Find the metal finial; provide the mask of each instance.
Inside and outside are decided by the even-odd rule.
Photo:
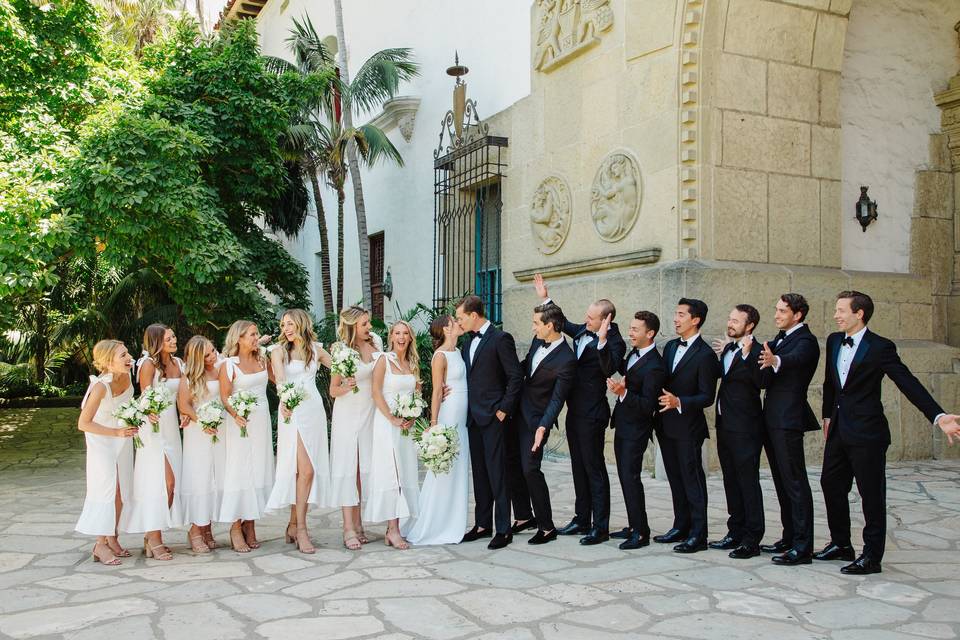
[[[456,77],[456,84],[458,85],[462,83],[461,77],[467,74],[470,70],[465,66],[460,64],[459,61],[458,51],[455,50],[455,65],[447,68],[446,73],[451,76]]]

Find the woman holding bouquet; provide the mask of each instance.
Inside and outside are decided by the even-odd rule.
[[[238,320],[231,325],[226,336],[219,376],[220,398],[227,414],[222,430],[225,446],[224,485],[218,520],[232,523],[230,534],[231,545],[236,552],[245,553],[260,546],[255,530],[255,522],[264,512],[274,476],[274,467],[271,423],[266,391],[268,382],[272,377],[266,358],[261,351],[257,326],[248,320]]]
[[[467,425],[467,393],[466,368],[456,344],[463,331],[452,316],[441,315],[431,323],[430,331],[435,351],[432,361],[431,427],[438,425],[455,428],[459,435],[460,451],[449,472],[438,475],[428,469],[420,495],[418,516],[403,529],[408,541],[416,545],[460,543],[467,525],[470,464]],[[445,385],[450,391],[445,399],[443,392]]]
[[[370,465],[374,408],[372,392],[372,376],[375,354],[383,350],[381,339],[373,332],[369,312],[359,306],[352,306],[340,312],[338,334],[340,340],[331,351],[343,360],[352,363],[353,375],[347,375],[336,368],[332,370],[329,392],[334,401],[331,423],[330,464],[331,474],[330,505],[342,507],[343,523],[343,545],[350,550],[358,550],[368,541],[363,531],[360,503],[361,495],[365,494]]]
[[[330,367],[331,357],[316,340],[310,315],[300,309],[286,310],[281,318],[279,344],[271,351],[271,363],[280,397],[280,404],[278,421],[276,479],[266,507],[270,510],[291,506],[290,517],[285,536],[286,541],[295,543],[299,551],[306,554],[312,554],[316,551],[308,534],[306,520],[308,504],[323,508],[329,504],[329,464],[327,419],[323,400],[315,383],[318,368],[321,364]]]
[[[373,421],[373,445],[367,502],[364,506],[364,519],[375,522],[387,521],[385,543],[398,549],[406,549],[410,546],[400,533],[399,519],[416,516],[418,503],[418,456],[413,438],[403,432],[413,427],[413,418],[395,416],[399,403],[411,404],[406,401],[420,390],[419,359],[411,326],[406,321],[398,321],[392,325],[388,337],[388,352],[378,354],[373,372],[373,398],[377,409]]]
[[[147,558],[171,561],[172,553],[162,540],[162,530],[181,526],[183,522],[178,486],[182,467],[182,448],[176,398],[183,370],[183,362],[174,355],[177,350],[177,339],[172,329],[158,323],[147,326],[143,339],[144,354],[138,362],[137,376],[141,392],[140,402],[148,416],[148,422],[140,431],[144,446],[138,449],[135,456],[133,494],[129,509],[124,510],[120,529],[132,533],[144,533],[144,552]]]
[[[206,553],[217,547],[210,527],[217,518],[221,493],[223,464],[225,452],[223,440],[215,427],[207,427],[208,421],[200,424],[202,414],[210,414],[223,421],[223,411],[220,402],[217,354],[211,341],[199,335],[189,339],[184,351],[186,384],[180,385],[177,400],[179,412],[187,421],[183,436],[183,468],[180,493],[185,522],[191,523],[187,541],[194,553]]]
[[[120,423],[113,415],[115,409],[133,397],[133,388],[130,377],[132,359],[124,345],[117,340],[102,340],[95,345],[93,351],[93,363],[101,375],[93,377],[81,405],[82,410],[78,422],[78,428],[85,433],[86,451],[86,494],[82,512],[75,528],[79,533],[98,536],[92,552],[94,561],[113,566],[121,564],[120,557],[130,557],[131,553],[119,545],[117,529],[124,502],[128,499],[132,492],[134,459],[132,437],[138,434],[137,428]]]

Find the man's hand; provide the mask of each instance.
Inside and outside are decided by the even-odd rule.
[[[541,426],[537,428],[535,434],[534,443],[531,452],[536,453],[541,446],[546,432],[546,427]]]
[[[498,410],[495,415],[500,423],[504,422],[507,416],[507,415],[504,411]]]
[[[763,345],[763,349],[760,355],[759,360],[760,368],[763,369],[773,367],[776,363],[776,357],[773,353],[769,342],[765,342]]]
[[[663,394],[659,398],[659,402],[662,407],[659,412],[662,413],[672,409],[676,409],[680,407],[680,403],[679,398],[665,389],[663,389]]]
[[[826,441],[828,436],[829,429],[831,420],[828,418],[824,418],[822,421],[822,430],[824,441]]]
[[[948,444],[953,445],[955,442],[955,437],[959,443],[960,441],[960,416],[951,414],[946,414],[948,415],[941,416],[938,425],[945,435],[947,436]]]
[[[452,389],[450,385],[444,384],[442,388],[442,393],[441,402],[447,398],[450,394],[452,391]]]
[[[605,343],[612,319],[612,314],[608,314],[601,322],[601,324],[597,332],[598,340],[598,344]]]
[[[752,334],[746,334],[742,340],[741,351],[744,358],[748,356],[752,348],[754,342],[754,338]]]
[[[541,274],[538,273],[534,275],[534,284],[535,290],[538,296],[541,300],[545,300],[549,297],[548,293],[547,286]]]
[[[730,338],[725,336],[726,337],[714,339],[711,344],[712,348],[717,356],[721,356],[726,346],[731,340]]]
[[[619,380],[615,380],[612,378],[607,378],[607,386],[608,390],[618,397],[622,397],[626,390],[625,380],[621,379]]]

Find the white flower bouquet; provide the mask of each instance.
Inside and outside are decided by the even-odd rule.
[[[301,384],[291,382],[287,382],[280,385],[278,392],[279,400],[282,406],[291,412],[305,400],[306,396],[304,388]],[[284,424],[290,424],[290,417],[284,418]]]
[[[134,427],[139,429],[147,418],[136,399],[131,399],[126,402],[116,407],[112,414],[116,419],[129,427]],[[138,449],[143,447],[143,442],[139,435],[135,435],[133,438],[134,449]]]
[[[219,440],[217,431],[223,422],[223,416],[224,406],[219,400],[213,400],[202,405],[197,412],[197,421],[202,430],[207,431],[213,431],[211,443],[217,443]]]
[[[422,417],[423,411],[427,408],[427,404],[424,400],[419,392],[415,391],[414,392],[402,393],[395,396],[392,412],[393,415],[404,420],[416,420]],[[405,429],[401,434],[405,436],[409,435],[409,429]]]
[[[460,452],[460,438],[456,425],[444,425],[440,424],[430,427],[428,422],[424,419],[419,419],[414,428],[414,436],[420,462],[429,470],[438,475],[448,473],[451,469]]]
[[[233,393],[228,399],[229,403],[239,416],[246,420],[252,413],[258,402],[256,395],[250,391],[246,390],[240,390]],[[241,437],[248,437],[247,426],[240,426]]]
[[[139,399],[139,405],[141,409],[146,416],[158,416],[173,404],[174,398],[170,390],[165,385],[154,385],[145,390],[141,395]],[[154,433],[159,433],[160,429],[159,422],[152,422],[152,429]]]
[[[331,374],[338,375],[343,378],[350,378],[355,376],[359,365],[361,361],[359,352],[349,347],[344,342],[338,342],[333,345],[331,355]],[[359,389],[355,386],[352,393],[357,393]]]

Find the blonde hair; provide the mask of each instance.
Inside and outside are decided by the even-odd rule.
[[[369,316],[369,311],[357,305],[353,305],[341,311],[339,315],[339,324],[337,332],[340,340],[349,347],[353,349],[357,349],[357,325],[360,319],[365,315]],[[373,344],[372,334],[366,342]]]
[[[170,328],[161,323],[155,323],[148,326],[145,330],[143,337],[143,348],[149,358],[153,363],[159,373],[161,381],[165,378],[165,369],[161,360],[164,344],[165,333]]]
[[[402,325],[406,327],[410,336],[410,342],[406,350],[406,361],[412,372],[417,379],[420,380],[419,362],[419,358],[416,339],[417,337],[411,325],[407,322],[403,320],[398,320],[392,324],[388,333],[388,350],[392,352],[393,348],[392,339],[394,330],[398,325]]]
[[[92,350],[93,364],[99,373],[103,374],[109,369],[112,362],[117,353],[124,345],[121,341],[110,339],[105,339],[96,343]]]
[[[281,320],[289,315],[296,329],[297,337],[302,344],[305,355],[305,360],[307,367],[316,357],[314,345],[316,341],[316,335],[313,328],[312,320],[308,314],[303,309],[287,309],[281,316]],[[296,346],[296,340],[292,342],[288,340],[282,331],[279,338],[279,345],[283,350],[284,362],[289,362],[293,350]]]
[[[237,320],[229,328],[226,336],[222,353],[224,357],[233,357],[239,355],[239,340],[243,335],[251,326],[255,326],[254,322],[247,320]],[[256,357],[261,364],[265,365],[265,361],[261,353],[258,348]]]
[[[212,342],[204,336],[194,335],[187,343],[184,349],[185,365],[184,375],[188,384],[192,400],[197,403],[205,394],[206,390],[205,369],[205,351],[208,346],[213,347]]]

